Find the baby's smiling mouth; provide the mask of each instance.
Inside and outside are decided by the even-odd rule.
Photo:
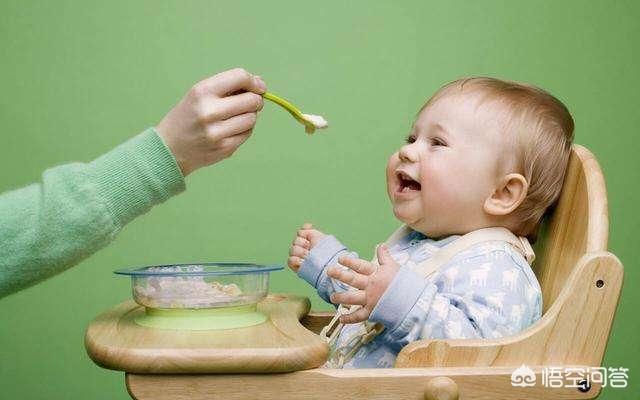
[[[414,179],[408,174],[403,171],[396,171],[396,175],[398,182],[397,192],[401,192],[404,193],[414,191],[421,191],[421,184]]]

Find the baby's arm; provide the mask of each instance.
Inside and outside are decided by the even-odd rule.
[[[327,235],[313,228],[311,224],[305,224],[298,232],[296,238],[292,244],[290,254],[288,261],[289,267],[297,273],[300,277],[316,288],[320,297],[329,303],[331,294],[343,292],[350,289],[350,286],[338,280],[328,277],[326,272],[328,266],[337,264],[338,258],[344,256],[358,258],[357,253],[349,251],[346,247],[332,235]]]
[[[452,261],[432,279],[425,280],[408,268],[401,268],[373,310],[369,319],[383,324],[386,328],[382,338],[398,350],[412,341],[425,338],[494,338],[514,334],[526,328],[541,316],[541,294],[538,285],[530,282],[526,274],[507,251],[498,250]]]

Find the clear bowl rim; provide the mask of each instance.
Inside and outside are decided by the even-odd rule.
[[[285,267],[278,264],[263,265],[251,263],[239,262],[197,262],[193,263],[166,264],[138,267],[125,268],[114,271],[114,274],[136,277],[165,276],[208,276],[231,275],[238,275],[261,274],[281,270]],[[222,267],[227,269],[204,271],[169,271],[165,272],[155,271],[147,271],[151,268],[174,267],[186,267],[184,266]]]

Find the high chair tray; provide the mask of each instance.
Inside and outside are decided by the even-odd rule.
[[[88,326],[85,337],[85,347],[92,360],[102,367],[140,374],[191,373],[254,373],[285,372],[309,369],[322,365],[328,357],[328,346],[319,336],[303,327],[299,320],[309,313],[310,303],[306,297],[272,294],[258,304],[258,310],[269,316],[267,321],[259,325],[242,328],[222,330],[190,331],[147,328],[134,323],[134,319],[144,313],[144,308],[130,300],[120,304],[100,315]]]

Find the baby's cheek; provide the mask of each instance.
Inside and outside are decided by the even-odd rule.
[[[428,216],[433,216],[440,213],[445,212],[449,209],[448,207],[452,205],[452,201],[456,198],[445,188],[435,184],[430,186],[426,190],[422,188],[422,200],[423,212]]]
[[[398,153],[394,153],[389,159],[387,164],[386,171],[386,181],[388,193],[391,197],[393,189],[393,185],[395,182],[395,171],[399,163]]]
[[[387,164],[386,170],[387,176],[388,176],[393,173],[395,169],[396,169],[400,162],[399,157],[397,152],[396,152],[389,157]]]
[[[451,207],[458,203],[464,195],[464,187],[459,186],[458,178],[450,175],[448,171],[432,171],[422,175],[421,188],[424,212],[433,216],[434,213],[448,212],[452,211]]]
[[[424,166],[421,169],[421,178],[420,180],[422,192],[431,193],[431,198],[435,194],[441,193],[451,182],[452,176],[451,178],[449,172],[447,169],[440,166]]]

